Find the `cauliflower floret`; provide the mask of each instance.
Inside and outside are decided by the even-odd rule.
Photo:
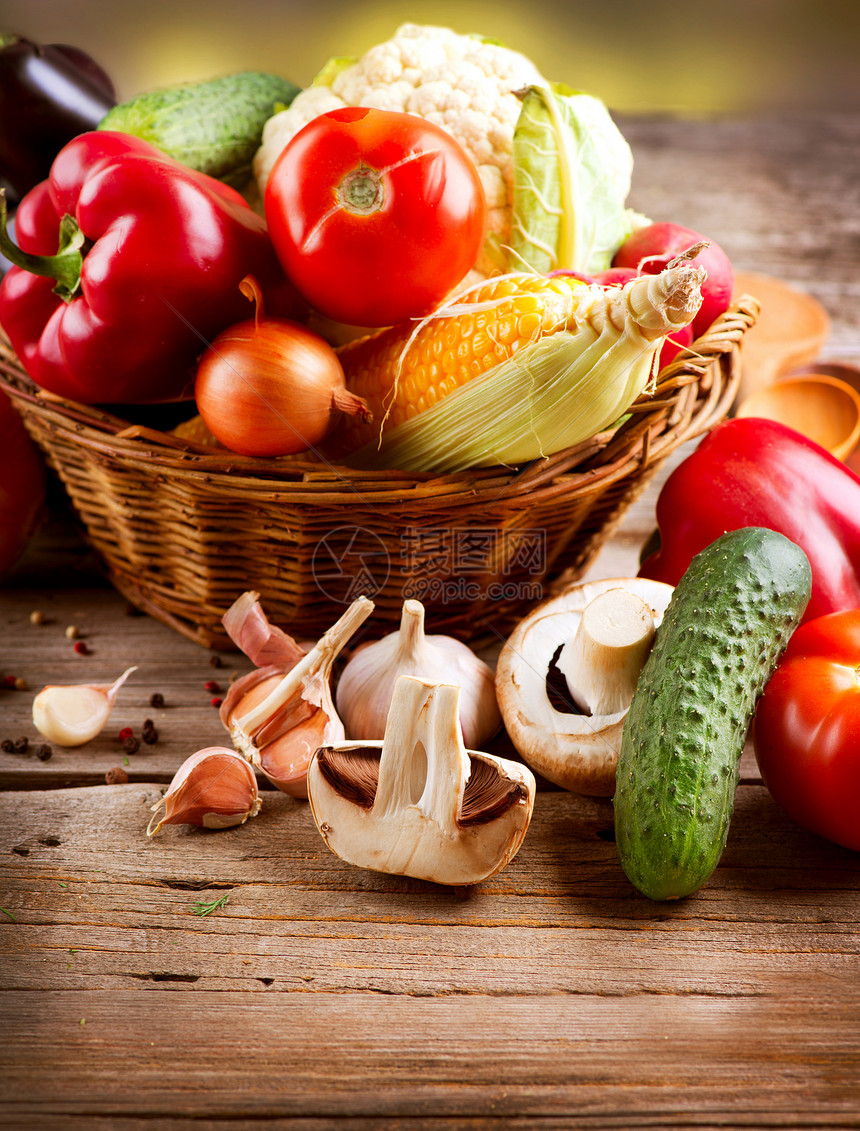
[[[338,107],[353,105],[411,113],[437,124],[453,135],[475,162],[488,202],[488,233],[485,249],[471,277],[482,277],[505,269],[497,248],[509,242],[513,188],[512,141],[521,103],[515,92],[529,85],[549,85],[531,61],[521,53],[440,27],[404,23],[390,40],[371,48],[355,62],[336,73],[330,86],[312,86],[298,94],[289,108],[271,117],[264,128],[262,143],[254,159],[254,171],[261,195],[278,155],[294,135],[313,118]]]

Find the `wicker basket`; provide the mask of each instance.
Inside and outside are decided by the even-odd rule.
[[[530,606],[549,594],[554,581],[582,573],[645,485],[676,446],[712,427],[727,414],[740,381],[739,344],[758,313],[756,301],[744,296],[693,347],[661,372],[654,394],[639,398],[622,426],[565,451],[513,470],[498,468],[441,476],[348,470],[293,459],[267,460],[238,457],[120,419],[99,409],[37,393],[7,343],[0,339],[0,385],[11,397],[30,432],[58,474],[113,585],[134,605],[207,647],[231,648],[220,622],[225,609],[245,589],[256,589],[270,618],[300,638],[315,637],[332,624],[347,602],[362,592],[373,597],[377,608],[369,625],[388,631],[398,623],[403,598],[413,595],[424,601],[431,629],[468,639],[505,634]]]

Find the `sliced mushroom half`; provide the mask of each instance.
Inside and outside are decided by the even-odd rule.
[[[512,860],[525,837],[533,810],[536,782],[529,768],[518,763],[464,747],[458,723],[458,687],[402,676],[397,681],[383,741],[344,742],[317,749],[308,773],[308,796],[314,821],[330,849],[344,860],[359,867],[451,885],[472,885],[495,874]]]
[[[508,735],[522,758],[547,780],[572,791],[593,796],[612,796],[615,789],[615,772],[623,725],[638,678],[673,589],[669,585],[641,578],[601,580],[573,585],[538,607],[517,626],[501,650],[496,670],[496,695]]]

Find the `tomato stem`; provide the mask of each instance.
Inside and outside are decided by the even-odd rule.
[[[354,215],[368,215],[381,209],[384,202],[385,195],[381,175],[375,170],[362,165],[346,175],[337,187],[338,204]]]

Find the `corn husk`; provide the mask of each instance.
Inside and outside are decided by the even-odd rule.
[[[522,348],[510,358],[450,394],[431,408],[383,433],[380,442],[366,445],[344,462],[356,468],[451,473],[485,466],[514,465],[548,456],[591,437],[614,424],[649,385],[664,338],[691,322],[700,305],[705,270],[683,263],[655,275],[640,276],[621,288],[583,287],[571,325]]]

